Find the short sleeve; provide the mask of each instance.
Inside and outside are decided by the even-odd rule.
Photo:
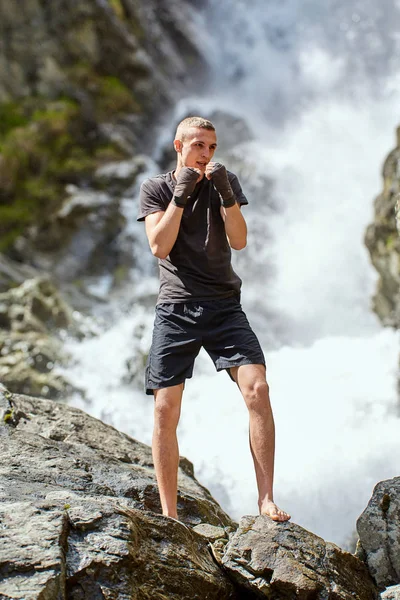
[[[159,187],[155,181],[151,179],[146,179],[141,185],[139,199],[139,213],[137,219],[139,221],[144,221],[145,217],[153,213],[161,211],[165,211],[167,207],[164,200]]]
[[[242,205],[246,205],[249,203],[246,197],[243,192],[240,184],[238,179],[236,175],[230,172],[228,172],[228,178],[236,198],[237,203],[242,206]]]

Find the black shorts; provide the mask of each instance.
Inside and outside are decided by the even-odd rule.
[[[229,298],[211,301],[178,303],[163,303],[157,304],[152,343],[146,367],[145,388],[148,395],[153,394],[153,390],[180,384],[192,376],[195,359],[202,346],[207,351],[218,371],[229,368],[247,364],[265,364],[263,352],[256,336],[252,330],[237,298]]]

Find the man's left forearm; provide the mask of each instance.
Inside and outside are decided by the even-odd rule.
[[[239,205],[236,203],[229,208],[221,207],[221,213],[225,226],[225,230],[231,247],[236,250],[241,250],[246,246],[247,240],[247,226],[244,218],[241,212]]]

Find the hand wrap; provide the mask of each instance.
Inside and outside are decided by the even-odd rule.
[[[199,177],[199,173],[194,168],[190,167],[182,167],[179,172],[177,178],[173,196],[172,201],[175,205],[181,208],[184,208],[187,202],[188,197],[193,191],[196,185],[197,180]]]
[[[225,166],[220,163],[215,163],[214,167],[210,173],[211,179],[214,185],[220,196],[222,207],[228,208],[234,206],[236,202],[236,199],[229,181],[227,173]]]

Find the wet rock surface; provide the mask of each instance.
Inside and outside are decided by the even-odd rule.
[[[228,573],[243,589],[254,593],[254,598],[267,598],[271,600],[291,599],[318,600],[376,600],[379,596],[376,588],[364,564],[354,556],[291,522],[275,523],[266,516],[243,517],[236,532],[232,536],[222,553],[218,553],[220,563]]]

